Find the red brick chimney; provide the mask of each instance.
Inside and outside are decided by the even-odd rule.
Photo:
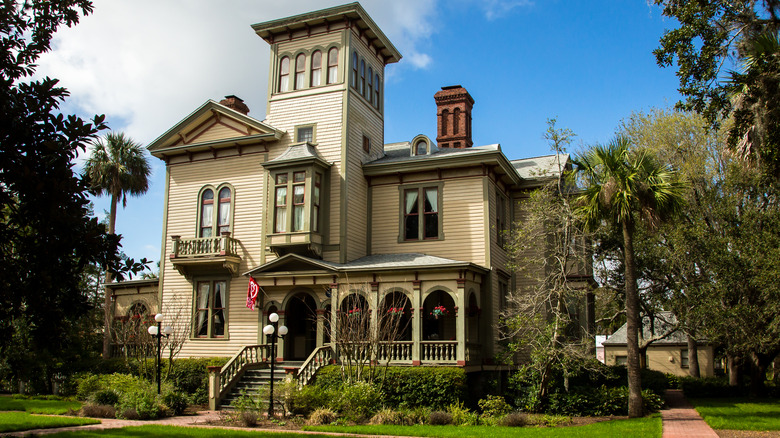
[[[237,111],[246,115],[249,113],[249,109],[247,105],[243,101],[243,100],[234,95],[229,95],[219,102],[222,105]]]
[[[466,89],[459,85],[443,87],[434,96],[437,106],[437,142],[439,148],[467,148],[473,145],[471,128],[472,122],[471,113],[474,101]]]

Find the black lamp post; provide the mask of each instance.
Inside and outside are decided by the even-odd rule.
[[[172,326],[167,326],[163,329],[160,327],[163,320],[163,315],[159,313],[155,315],[155,319],[157,326],[153,325],[148,328],[148,333],[153,337],[157,338],[156,374],[157,388],[158,396],[161,392],[161,339],[163,335],[167,338],[172,334],[173,330]]]
[[[282,339],[288,332],[288,328],[283,325],[278,327],[278,335],[276,335],[279,317],[277,313],[271,313],[268,320],[272,323],[267,325],[263,328],[263,333],[270,337],[271,339],[270,365],[271,375],[269,391],[269,406],[268,417],[270,418],[274,416],[274,400],[273,396],[274,384],[274,375],[276,356],[276,339],[278,338]]]

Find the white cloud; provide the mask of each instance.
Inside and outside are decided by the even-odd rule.
[[[485,17],[489,20],[500,18],[504,16],[514,9],[521,7],[526,7],[533,6],[534,2],[531,0],[478,0],[480,5],[485,11]]]
[[[342,1],[309,0],[290,2],[239,0],[214,2],[210,0],[95,0],[95,14],[83,18],[75,28],[64,28],[55,35],[53,51],[40,58],[39,74],[58,78],[71,93],[65,110],[83,115],[105,114],[112,129],[121,130],[144,144],[149,143],[208,99],[220,100],[224,95],[234,94],[244,99],[255,117],[264,118],[269,56],[269,46],[252,32],[250,24],[337,5]],[[414,68],[425,68],[432,59],[422,48],[432,32],[436,0],[363,1],[364,7],[407,59],[404,63]]]

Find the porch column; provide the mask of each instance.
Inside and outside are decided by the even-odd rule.
[[[324,328],[325,330],[324,320],[326,309],[316,309],[316,347],[318,348],[323,346],[324,342]]]
[[[277,362],[282,362],[284,359],[284,352],[286,351],[286,347],[287,337],[282,338],[277,338],[277,353],[274,359]],[[281,310],[277,310],[277,312],[279,319],[277,327],[284,325],[286,326],[286,318],[285,311]],[[274,332],[274,336],[278,336],[278,332]]]
[[[413,343],[412,354],[412,364],[416,366],[421,364],[420,354],[421,346],[420,342],[422,337],[422,315],[423,311],[421,297],[421,281],[417,280],[413,280],[413,291],[411,303],[412,321],[412,339]]]
[[[378,292],[379,288],[379,282],[374,281],[370,283],[370,295],[369,299],[370,329],[373,336],[377,336],[374,341],[377,341],[377,348],[372,349],[373,356],[370,360],[374,363],[378,363],[381,356],[380,350],[384,347],[378,343],[382,341],[379,338],[379,321],[381,316],[380,313]]]
[[[337,347],[338,345],[336,337],[340,328],[338,325],[338,320],[337,313],[339,309],[338,306],[339,286],[336,280],[336,276],[334,276],[333,281],[330,285],[331,301],[331,323],[330,328],[331,332],[330,336],[330,340],[333,352],[333,358],[338,364],[339,360],[339,352]]]
[[[456,357],[458,366],[465,366],[466,333],[465,329],[466,323],[466,313],[465,288],[466,278],[459,278],[457,282],[456,321],[456,334],[457,346]]]

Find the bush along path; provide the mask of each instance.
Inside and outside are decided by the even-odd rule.
[[[666,391],[666,409],[661,411],[663,427],[663,438],[717,438],[718,436],[714,431],[701,417],[690,403],[684,397],[682,390],[676,390],[670,389]]]

